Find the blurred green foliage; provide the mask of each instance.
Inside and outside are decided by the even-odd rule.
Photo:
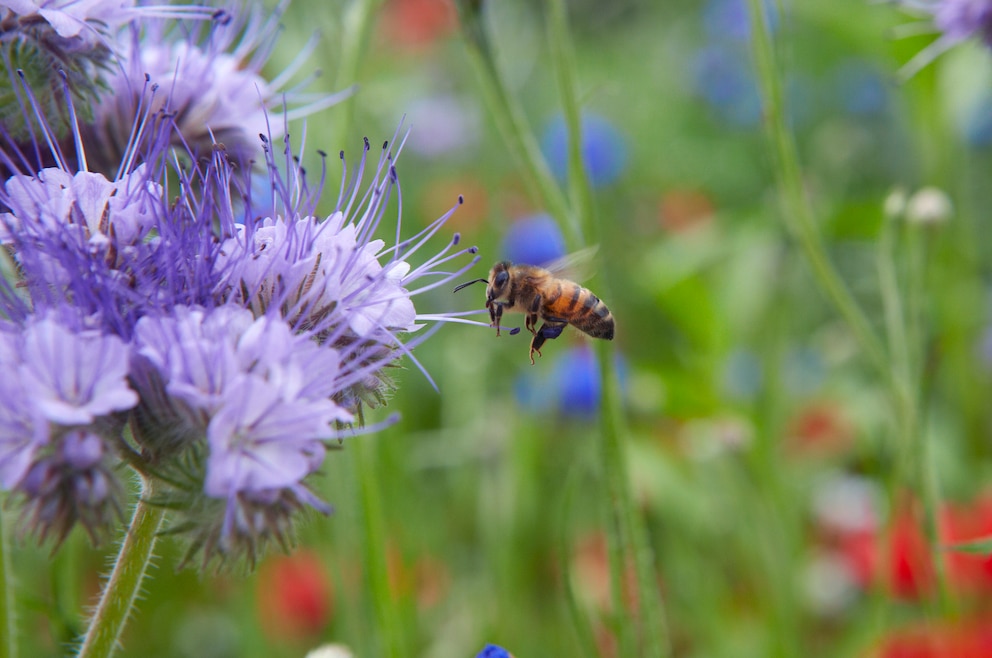
[[[626,164],[617,180],[594,190],[605,268],[590,281],[608,283],[632,435],[628,453],[632,489],[647,522],[674,656],[856,656],[882,652],[886,636],[908,626],[973,618],[992,604],[992,591],[976,574],[936,591],[910,550],[908,593],[860,581],[849,533],[823,520],[869,508],[871,537],[895,531],[895,509],[911,509],[911,528],[926,527],[918,506],[924,472],[935,479],[942,509],[956,504],[967,521],[961,540],[992,533],[979,504],[990,477],[990,379],[989,310],[988,169],[992,162],[992,55],[973,43],[954,50],[904,84],[895,72],[933,37],[892,38],[893,27],[913,20],[894,7],[852,0],[786,2],[774,11],[773,32],[804,176],[831,258],[878,331],[883,331],[883,295],[877,274],[884,201],[894,190],[939,185],[954,202],[954,215],[946,225],[895,227],[895,269],[903,283],[910,277],[909,255],[922,255],[919,415],[928,447],[923,467],[899,463],[904,447],[886,387],[818,287],[784,225],[751,62],[745,3],[630,0],[570,3],[581,95],[586,111],[608,120],[621,136]],[[611,655],[602,481],[594,421],[540,393],[566,386],[555,369],[586,338],[570,329],[529,366],[526,335],[500,337],[481,328],[449,324],[416,352],[438,390],[406,359],[394,398],[377,417],[399,410],[401,423],[360,440],[378,493],[394,628],[377,628],[368,547],[363,545],[361,486],[349,442],[327,459],[319,492],[337,508],[332,518],[313,518],[299,538],[308,567],[273,578],[280,556],[269,556],[252,575],[176,573],[177,549],[167,538],[138,614],[127,629],[122,656],[300,656],[322,642],[342,642],[363,658],[398,647],[399,655],[465,658],[494,641],[518,657]],[[372,34],[354,75],[359,88],[351,110],[336,107],[307,120],[307,152],[344,150],[355,161],[365,135],[374,143],[411,129],[398,166],[403,192],[404,234],[411,234],[466,196],[448,226],[483,254],[477,277],[499,258],[509,224],[539,211],[480,99],[451,6],[442,0],[388,0],[371,16]],[[75,534],[54,556],[20,545],[14,556],[23,614],[23,656],[59,655],[81,629],[84,604],[93,601],[109,550],[91,550]],[[501,67],[539,137],[561,112],[546,48],[541,3],[503,0],[485,5]],[[289,12],[269,72],[279,73],[314,28],[324,35],[313,58],[332,85],[348,30],[348,5],[296,1]],[[481,286],[453,296],[446,288],[418,297],[418,311],[437,312],[482,307]],[[567,607],[565,578],[570,577],[594,647],[585,646]],[[867,495],[830,498],[839,481]],[[331,167],[329,202],[339,173]],[[944,514],[940,531],[958,527]]]

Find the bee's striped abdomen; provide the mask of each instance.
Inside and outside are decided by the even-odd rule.
[[[545,315],[550,317],[561,318],[592,337],[613,340],[615,325],[612,314],[603,302],[589,290],[573,283],[567,286],[545,305]]]

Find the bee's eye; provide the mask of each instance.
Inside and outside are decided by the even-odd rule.
[[[508,272],[504,271],[500,271],[496,276],[494,281],[494,285],[499,288],[503,286],[507,283],[509,276]]]

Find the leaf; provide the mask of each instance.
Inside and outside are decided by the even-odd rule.
[[[950,545],[944,547],[945,550],[966,553],[984,555],[992,555],[992,535],[986,537]]]

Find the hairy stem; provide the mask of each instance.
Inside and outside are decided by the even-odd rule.
[[[374,449],[363,441],[354,441],[349,445],[358,479],[362,521],[363,542],[365,559],[364,569],[368,586],[371,593],[376,626],[379,630],[379,637],[382,643],[376,650],[390,658],[398,658],[404,654],[400,618],[390,587],[389,580],[383,514],[375,464],[371,454]]]
[[[3,506],[0,504],[0,658],[17,658],[17,643],[14,590],[15,586],[10,556],[9,531],[4,515]]]
[[[121,635],[132,612],[153,555],[157,534],[165,515],[165,510],[148,503],[153,494],[153,480],[141,477],[142,490],[130,524],[109,578],[104,587],[94,614],[91,619],[78,654],[78,658],[105,658],[112,655],[118,646]]]

